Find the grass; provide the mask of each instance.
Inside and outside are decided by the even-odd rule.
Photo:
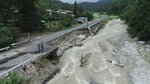
[[[98,19],[102,16],[98,13],[94,13],[93,15],[94,19]]]
[[[1,79],[0,80],[0,84],[21,84],[21,80],[22,81],[20,77],[15,73],[10,74],[7,78]]]
[[[110,20],[114,19],[118,19],[120,17],[115,15],[110,15],[109,18]]]

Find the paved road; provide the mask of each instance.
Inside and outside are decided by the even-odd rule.
[[[79,26],[74,27],[70,29],[58,32],[52,35],[42,39],[36,41],[33,43],[38,43],[42,41],[45,42],[47,42],[60,37],[61,36],[62,36],[68,33],[78,29],[82,29],[87,28],[87,23],[83,24]],[[101,21],[105,18],[106,18],[108,17],[104,15],[98,20],[96,20],[88,22],[89,27],[90,26],[97,23]]]
[[[0,54],[0,58],[3,58],[8,57],[8,58],[18,53],[19,52],[31,52],[38,51],[37,48],[37,44],[41,42],[42,41],[45,43],[51,41],[60,37],[73,31],[78,29],[82,29],[87,28],[87,23],[83,24],[82,24],[78,26],[71,28],[67,30],[61,31],[49,36],[47,36],[43,38],[36,40],[26,45],[16,49],[11,50],[2,54]],[[0,73],[4,72],[9,69],[23,62],[23,61],[27,61],[26,60],[30,59],[36,55],[37,54],[25,54],[25,55],[17,57],[17,58],[10,60],[8,62],[1,64],[0,65]],[[89,27],[90,26],[100,22],[101,21],[106,18],[108,17],[106,16],[102,16],[99,20],[95,20],[88,22]],[[4,55],[5,54],[7,55]]]

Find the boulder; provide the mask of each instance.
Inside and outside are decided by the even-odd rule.
[[[85,39],[87,37],[84,35],[80,35],[76,37],[78,38],[77,39],[81,41]]]
[[[134,38],[135,42],[136,41],[140,40],[138,38]]]
[[[150,49],[150,45],[146,45],[145,44],[146,48]]]
[[[145,43],[145,41],[137,41],[141,44],[144,45]]]

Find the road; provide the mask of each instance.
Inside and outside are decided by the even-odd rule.
[[[7,58],[9,58],[13,56],[18,54],[19,53],[25,52],[26,54],[23,55],[16,58],[10,60],[6,62],[0,64],[0,73],[2,73],[11,68],[29,59],[30,59],[35,56],[39,54],[37,53],[32,53],[32,54],[28,52],[36,52],[38,51],[37,44],[41,42],[41,41],[45,43],[49,42],[60,37],[73,31],[78,29],[82,29],[87,28],[87,23],[83,23],[85,24],[82,24],[78,26],[62,31],[56,33],[49,36],[46,36],[40,39],[30,42],[30,43],[18,48],[10,50],[6,52],[0,54],[0,60]],[[95,20],[88,22],[89,27],[90,26],[100,22],[101,21],[106,18],[108,17],[104,15],[105,16],[102,16],[99,20]]]

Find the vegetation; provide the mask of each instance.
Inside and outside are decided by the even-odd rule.
[[[69,3],[64,3],[59,0],[39,0],[39,2],[43,5],[45,9],[50,9],[54,10],[65,9],[72,10],[72,5],[68,4]]]
[[[131,37],[137,37],[140,39],[138,40],[150,41],[150,6],[149,8],[150,4],[150,1],[146,0],[100,0],[100,1],[92,3],[90,2],[85,2],[80,4],[87,10],[90,11],[107,12],[110,16],[111,14],[110,19],[117,18],[119,18],[116,16],[120,16],[121,19],[127,21],[125,22],[129,25],[128,32],[130,33]]]
[[[35,31],[40,30],[41,26],[41,18],[39,10],[38,0],[22,0],[20,3],[20,8],[22,9],[19,10],[20,16],[19,25],[21,29],[21,30],[26,31]]]
[[[109,15],[109,19],[111,20],[114,19],[118,19],[119,17],[120,16],[113,15]]]
[[[100,13],[93,13],[93,18],[95,19],[99,19],[101,15]]]
[[[1,27],[0,30],[0,46],[3,47],[8,46],[12,41],[13,37],[11,36],[13,36],[11,31],[6,27]]]
[[[84,12],[79,16],[82,17],[88,17],[88,19],[89,21],[93,19],[93,13],[85,12]]]
[[[138,40],[150,41],[150,22],[149,24],[150,20],[150,2],[147,0],[117,0],[118,2],[117,1],[111,9],[110,7],[109,14],[113,14],[118,15],[122,18],[121,19],[125,20],[129,26],[128,31],[130,33],[131,37],[137,37],[140,39]]]
[[[85,11],[84,10],[83,6],[82,6],[79,4],[77,4],[76,0],[74,4],[73,12],[75,16],[75,18],[82,17],[88,17],[88,19],[89,21],[93,19],[93,14],[89,12]]]
[[[43,31],[48,28],[42,24],[42,21],[49,22],[47,21],[54,23],[53,21],[57,21],[56,20],[61,22],[61,25],[59,26],[63,25],[63,27],[68,27],[70,26],[72,22],[70,16],[64,19],[63,17],[62,19],[60,15],[55,13],[54,16],[50,16],[47,12],[46,10],[49,9],[55,10],[63,8],[71,8],[71,5],[64,3],[58,0],[1,0],[0,7],[0,48],[10,45],[10,43],[14,42],[18,36],[19,32],[28,32]],[[60,17],[61,19],[62,21],[60,21]],[[65,22],[62,22],[63,20]],[[49,3],[50,2],[52,3]]]
[[[77,8],[77,2],[75,0],[73,12],[76,18],[77,16],[78,18],[78,8],[77,10],[78,6]]]
[[[21,78],[19,77],[14,73],[12,73],[8,78],[2,79],[0,80],[0,84],[21,84]]]
[[[89,21],[93,19],[92,13],[91,13],[84,11],[83,7],[75,2],[74,6],[66,3],[64,3],[59,0],[1,0],[0,7],[0,44],[0,48],[10,45],[12,42],[16,42],[17,37],[18,37],[20,32],[36,32],[51,31],[55,31],[68,28],[69,27],[71,27],[71,25],[75,24],[73,15],[71,14],[62,14],[58,12],[56,11],[60,9],[68,10],[66,9],[73,10],[76,19],[77,18],[82,16],[83,17],[88,17]],[[52,10],[52,14],[49,13],[48,10]]]
[[[114,2],[113,1],[115,0],[100,0],[97,2],[84,2],[79,5],[82,5],[83,7],[86,11],[99,12],[106,12],[107,9],[111,7]]]

